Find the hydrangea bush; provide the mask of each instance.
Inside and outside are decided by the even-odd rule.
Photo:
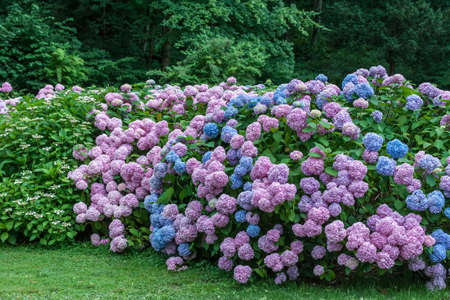
[[[340,86],[328,83],[325,74],[306,82],[295,79],[274,89],[263,86],[239,86],[233,77],[217,86],[198,85],[182,88],[175,86],[158,87],[150,80],[144,88],[121,85],[120,92],[106,93],[103,110],[95,111],[95,126],[104,133],[97,137],[95,147],[83,149],[85,155],[74,155],[84,163],[68,174],[79,190],[90,190],[90,200],[74,205],[77,222],[103,223],[102,236],[93,235],[93,244],[109,243],[113,253],[149,241],[152,248],[168,256],[167,268],[176,271],[184,269],[195,259],[216,260],[219,268],[231,272],[238,282],[245,283],[257,276],[274,279],[277,284],[303,276],[331,280],[338,274],[388,272],[405,269],[422,272],[430,278],[427,286],[432,289],[445,287],[450,245],[449,206],[446,200],[450,195],[449,92],[440,90],[429,83],[421,83],[417,89],[400,74],[389,76],[381,65],[360,70],[346,76]],[[128,114],[143,110],[147,117],[124,123],[117,113],[117,108],[125,106]],[[149,212],[150,228],[142,228],[142,209]],[[149,234],[148,241],[142,241],[142,233]]]

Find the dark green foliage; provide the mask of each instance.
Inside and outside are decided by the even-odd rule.
[[[0,1],[0,81],[11,81],[16,88],[34,90],[48,83],[78,84],[115,85],[120,83],[144,81],[148,75],[155,76],[164,83],[169,80],[173,83],[198,82],[216,83],[231,75],[235,76],[243,83],[263,82],[269,79],[278,84],[295,77],[306,79],[324,72],[332,82],[359,68],[382,64],[392,73],[401,73],[415,82],[430,81],[444,88],[450,87],[450,18],[450,7],[448,1],[406,0],[366,1],[348,0],[326,1],[299,0],[295,1],[255,0],[236,1],[140,0],[125,1],[109,0]],[[55,64],[54,53],[64,53],[64,59]]]

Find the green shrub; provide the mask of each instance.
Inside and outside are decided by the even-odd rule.
[[[2,132],[0,147],[0,174],[2,178],[0,186],[0,240],[15,244],[24,241],[38,241],[42,244],[48,245],[73,239],[77,233],[82,230],[84,226],[76,224],[72,212],[72,204],[80,200],[80,193],[73,193],[70,181],[67,177],[68,171],[78,164],[72,156],[73,147],[78,144],[93,144],[92,136],[95,129],[86,118],[89,112],[94,108],[95,98],[87,96],[81,97],[75,92],[68,93],[49,100],[26,97],[10,114],[0,118],[0,132]],[[81,199],[86,199],[87,194],[81,194]]]

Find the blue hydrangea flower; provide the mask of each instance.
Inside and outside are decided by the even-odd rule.
[[[156,176],[152,176],[149,181],[150,185],[150,189],[154,191],[162,188],[162,183],[161,179],[157,178]]]
[[[242,107],[244,104],[243,98],[241,97],[235,97],[230,100],[230,102],[226,105],[230,105],[236,107]]]
[[[315,102],[318,108],[321,109],[322,109],[325,104],[329,102],[330,97],[330,93],[326,90],[322,90],[316,97]]]
[[[264,97],[261,97],[260,103],[265,105],[269,107],[272,105],[272,99],[266,96],[262,96]]]
[[[207,137],[211,138],[215,138],[218,136],[219,132],[218,126],[214,123],[207,123],[204,127],[204,133]]]
[[[429,209],[431,213],[436,214],[441,212],[444,207],[445,203],[445,199],[444,196],[441,191],[437,190],[434,191],[428,194],[427,198],[428,198],[429,205]]]
[[[363,143],[366,149],[372,151],[380,151],[378,150],[382,147],[384,140],[384,138],[376,133],[370,132],[363,137]]]
[[[237,202],[243,209],[247,210],[251,210],[255,207],[252,205],[253,193],[252,191],[242,191],[238,196]]]
[[[157,164],[156,164],[154,168],[154,175],[158,178],[164,178],[167,172],[167,164],[162,162],[161,162]]]
[[[378,159],[376,166],[376,169],[379,174],[386,176],[392,176],[394,172],[396,164],[395,160],[392,159],[388,157],[382,156],[381,155]]]
[[[433,246],[433,250],[431,254],[430,253],[430,258],[433,263],[437,263],[442,261],[446,259],[446,253],[447,249],[446,249],[445,245],[441,244],[437,244]]]
[[[259,102],[260,104],[260,100],[262,100],[258,97],[254,97],[250,98],[250,99],[248,103],[248,107],[250,108],[254,108]]]
[[[372,87],[367,83],[360,83],[356,85],[353,92],[357,94],[357,96],[362,98],[367,99],[373,96],[374,95],[374,91]]]
[[[429,206],[429,202],[427,197],[423,192],[422,190],[415,190],[411,195],[407,196],[406,200],[406,204],[409,209],[416,211],[425,211]]]
[[[241,157],[241,149],[231,149],[227,151],[227,159],[230,163],[232,165],[236,165]]]
[[[246,221],[246,213],[248,213],[244,210],[239,210],[235,213],[234,217],[237,222],[241,223]]]
[[[250,224],[247,228],[246,233],[247,231],[247,234],[251,237],[257,237],[260,233],[261,230],[259,226],[257,225]]]
[[[226,119],[230,119],[231,118],[238,113],[238,109],[232,106],[229,106],[225,111],[224,116]]]
[[[324,82],[325,84],[328,80],[327,76],[323,74],[318,74],[315,78],[315,80],[318,80]]]
[[[221,140],[225,142],[226,143],[230,143],[232,137],[236,134],[237,134],[237,130],[234,128],[230,126],[226,126],[222,128],[221,135]]]
[[[230,176],[231,186],[231,188],[234,190],[239,188],[243,185],[243,181],[241,177],[238,175],[234,173]]]
[[[444,210],[444,214],[449,220],[450,218],[450,207],[449,207]],[[245,186],[244,187],[245,189]]]
[[[376,123],[380,123],[382,121],[383,117],[383,113],[377,110],[375,111],[371,114],[372,117]]]
[[[406,97],[406,108],[410,110],[415,111],[421,108],[423,104],[423,100],[417,95],[413,94]]]
[[[252,182],[246,182],[244,185],[243,189],[245,190],[243,191],[251,191],[252,189]]]
[[[177,248],[178,254],[183,257],[189,256],[191,254],[191,250],[189,248],[189,244],[187,243],[181,243]]]
[[[408,146],[397,139],[395,139],[393,140],[388,142],[386,148],[387,152],[392,158],[397,159],[404,157],[408,152]]]
[[[358,79],[356,75],[354,74],[347,74],[342,83],[342,88],[343,90],[345,86],[348,82],[352,82],[355,86],[358,84]]]
[[[160,234],[162,239],[166,244],[173,240],[175,236],[175,232],[176,234],[174,227],[171,225],[165,225],[158,230],[158,234]],[[164,216],[163,218],[165,219]]]
[[[445,244],[450,243],[450,236],[441,229],[436,229],[431,235],[435,240],[437,245],[438,244],[442,244],[447,245]]]
[[[171,163],[175,163],[176,161],[180,159],[180,157],[172,150],[165,156],[167,157],[165,157],[167,161]]]
[[[237,176],[242,177],[246,175],[248,171],[243,165],[239,164],[235,167],[233,175],[234,173]]]
[[[186,166],[185,162],[184,162],[180,159],[178,159],[175,163],[174,168],[175,172],[179,174],[183,174],[186,170]]]
[[[212,152],[213,151],[209,151],[205,153],[204,154],[202,157],[202,163],[204,164],[211,158]]]
[[[151,193],[153,194],[147,195],[144,199],[144,205],[145,209],[151,213],[152,211],[153,204],[157,202],[159,195],[155,193]]]
[[[437,168],[441,166],[439,159],[431,155],[427,154],[426,153],[419,161],[419,167],[426,170],[429,174]]]
[[[250,157],[246,156],[242,156],[240,159],[239,164],[244,167],[247,171],[250,171],[253,167],[252,162],[253,164],[253,159]]]

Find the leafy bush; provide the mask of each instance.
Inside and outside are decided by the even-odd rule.
[[[56,97],[49,99],[38,99],[28,96],[12,107],[7,115],[0,115],[0,130],[1,134],[0,147],[0,174],[1,178],[0,191],[0,240],[15,244],[26,241],[38,241],[44,245],[50,245],[74,239],[75,235],[83,230],[85,226],[76,224],[72,215],[72,204],[82,199],[86,199],[87,194],[74,193],[66,173],[77,164],[72,157],[73,148],[78,144],[92,145],[94,130],[86,118],[95,105],[95,98],[87,96],[81,98],[77,93],[68,91],[58,91]]]
[[[110,249],[115,252],[145,243],[146,225],[143,207],[150,212],[150,244],[155,249],[171,256],[166,263],[170,270],[183,269],[193,258],[218,259],[218,266],[227,271],[234,269],[234,279],[244,284],[255,274],[261,277],[272,277],[278,283],[301,276],[333,280],[338,276],[404,272],[407,266],[414,271],[422,270],[430,279],[429,288],[444,288],[447,264],[449,211],[444,199],[449,197],[449,92],[440,90],[428,83],[422,83],[416,90],[400,73],[388,77],[384,68],[378,65],[369,70],[360,69],[344,78],[341,88],[328,82],[324,74],[306,82],[295,79],[270,91],[261,85],[251,87],[237,86],[233,77],[213,87],[202,85],[179,87],[132,89],[128,84],[121,87],[122,92],[105,94],[108,111],[96,114],[95,126],[106,133],[96,137],[96,146],[85,150],[91,158],[68,175],[80,190],[90,190],[91,199],[74,205],[78,223],[92,222],[111,238]],[[152,117],[125,122],[112,118],[120,105],[131,112],[140,107],[136,98],[145,98]],[[108,238],[95,234],[91,236],[93,244],[109,243]]]

